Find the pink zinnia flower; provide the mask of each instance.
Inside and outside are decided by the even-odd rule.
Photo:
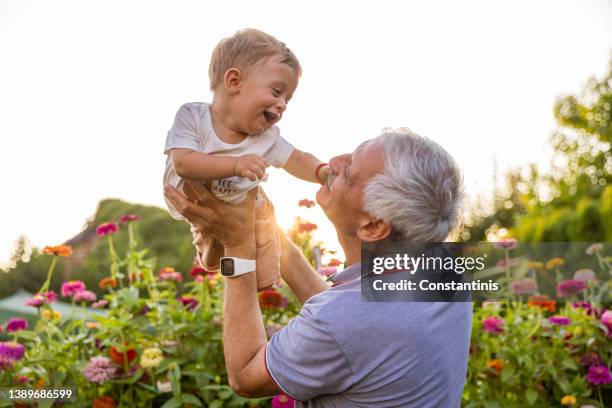
[[[526,279],[517,280],[510,283],[510,288],[512,293],[518,295],[526,294],[530,294],[536,291],[538,287],[537,283],[535,279],[529,278],[524,278]]]
[[[600,314],[601,310],[594,306],[590,303],[585,301],[580,301],[578,302],[573,302],[572,305],[573,308],[579,308],[586,309],[586,314],[590,316],[593,315],[597,316]]]
[[[8,370],[12,369],[13,364],[12,360],[0,355],[0,372],[4,370]]]
[[[595,365],[590,367],[587,376],[587,381],[595,385],[608,384],[612,381],[612,377],[608,368],[604,365]]]
[[[335,274],[337,272],[337,268],[336,267],[326,266],[327,267],[322,267],[318,269],[318,273],[321,275],[328,277]]]
[[[13,332],[21,330],[27,330],[28,326],[28,322],[26,319],[20,318],[12,318],[7,322],[6,327],[7,332]]]
[[[25,353],[25,347],[21,344],[16,342],[10,341],[12,342],[0,342],[0,357],[13,361],[22,359]]]
[[[495,334],[499,334],[503,332],[503,327],[502,327],[504,322],[503,319],[496,317],[492,316],[494,317],[489,317],[483,320],[483,331]]]
[[[85,367],[84,374],[87,379],[92,382],[98,383],[100,384],[113,379],[116,377],[119,366],[112,362],[109,358],[101,356],[92,357]]]
[[[607,310],[602,314],[601,318],[601,322],[607,327],[608,331],[608,337],[612,337],[612,310]]]
[[[213,271],[210,271],[197,265],[194,265],[191,270],[189,274],[189,275],[195,279],[199,276],[205,276],[210,279],[214,278],[215,277],[217,273]]]
[[[571,322],[569,318],[565,316],[557,315],[549,318],[548,320],[551,324],[561,326],[566,326],[570,325]]]
[[[120,217],[119,222],[121,224],[125,224],[136,221],[140,220],[140,218],[138,215],[132,214],[125,214]]]
[[[588,353],[579,359],[579,365],[582,367],[587,367],[595,365],[603,365],[604,363],[602,359],[597,354],[593,353]]]
[[[26,376],[21,376],[17,378],[17,382],[20,384],[28,383],[29,382],[29,378]]]
[[[74,298],[75,302],[94,302],[97,298],[95,293],[91,291],[85,290],[84,290],[74,294]]]
[[[32,298],[27,300],[26,303],[27,306],[40,307],[45,304],[57,302],[57,297],[54,291],[49,291],[47,292],[42,292],[34,294]]]
[[[278,394],[272,398],[271,405],[272,408],[293,408],[295,404],[295,400],[287,395],[285,394]]]
[[[298,226],[298,230],[300,233],[309,232],[313,231],[313,230],[317,229],[317,225],[313,223],[305,222],[307,223],[300,223]]]
[[[566,280],[559,283],[556,288],[558,297],[564,297],[573,295],[582,291],[587,288],[587,284],[584,282],[579,280],[575,280]]]
[[[97,227],[96,232],[98,236],[105,236],[110,234],[114,234],[118,231],[118,227],[116,223],[112,222],[108,222],[110,223],[105,223],[101,224]]]
[[[81,281],[72,280],[72,281],[65,282],[62,284],[61,291],[62,296],[66,297],[75,295],[77,293],[85,290],[85,284]]]
[[[518,244],[517,240],[513,238],[505,238],[507,239],[502,239],[497,242],[493,244],[495,248],[500,249],[506,249],[511,250],[516,248]]]
[[[198,305],[199,304],[198,300],[192,297],[188,296],[183,296],[178,299],[186,308],[187,310],[191,310],[195,309]]]
[[[313,200],[305,199],[301,199],[300,201],[299,199],[298,205],[301,207],[311,208],[312,207],[316,204],[315,203]]]
[[[574,280],[585,281],[583,282],[593,281],[597,281],[597,278],[595,272],[591,269],[580,269],[575,272],[573,278],[574,276]]]
[[[101,309],[107,306],[109,302],[107,300],[103,299],[100,300],[92,304],[92,308],[97,309]]]
[[[178,282],[182,281],[183,277],[181,273],[180,272],[176,272],[173,268],[169,267],[165,267],[160,270],[160,271],[158,275],[158,281],[162,282],[165,281],[174,281]]]

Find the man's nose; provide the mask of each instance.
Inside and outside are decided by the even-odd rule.
[[[329,160],[329,165],[331,169],[334,173],[338,174],[342,171],[341,170],[346,164],[351,155],[349,154],[346,154],[342,155],[336,156]]]

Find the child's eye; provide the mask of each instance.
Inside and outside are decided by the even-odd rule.
[[[281,93],[281,91],[279,89],[275,88],[271,89],[273,90],[273,95],[274,97],[278,97]]]

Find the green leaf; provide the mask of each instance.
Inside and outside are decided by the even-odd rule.
[[[203,406],[202,405],[201,401],[194,395],[192,394],[184,394],[183,393],[182,398],[183,403],[187,403],[195,405],[199,407]]]
[[[223,406],[223,401],[221,400],[214,400],[209,406],[209,408],[219,408]]]
[[[223,399],[224,400],[229,398],[235,393],[230,389],[228,390],[226,390],[219,393],[219,398]]]
[[[178,399],[176,398],[172,398],[164,403],[161,408],[178,408],[182,406],[182,402]]]
[[[528,388],[525,395],[526,395],[526,399],[528,403],[530,406],[534,404],[538,398],[538,395],[536,391],[532,388]]]
[[[514,374],[514,368],[510,367],[506,368],[505,367],[502,371],[501,377],[501,381],[505,383],[509,381],[512,377]]]

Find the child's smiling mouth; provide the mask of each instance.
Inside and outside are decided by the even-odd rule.
[[[274,112],[268,111],[264,111],[263,114],[264,118],[269,125],[271,125],[278,121],[280,118],[280,114],[278,114]]]

